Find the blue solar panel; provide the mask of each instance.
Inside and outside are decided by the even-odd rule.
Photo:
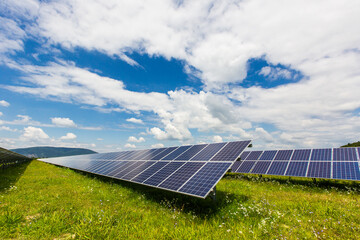
[[[127,162],[121,161],[116,161],[114,165],[110,168],[106,170],[104,170],[102,174],[105,175],[109,175],[109,173],[110,173],[116,169],[120,167]]]
[[[231,167],[231,171],[233,172],[237,172],[236,171],[241,164],[243,162],[239,161],[238,161],[234,162],[234,163]]]
[[[236,172],[241,173],[250,173],[251,169],[252,169],[256,162],[257,161],[243,161],[239,168],[236,171]]]
[[[122,171],[121,171],[115,172],[117,173],[112,176],[115,178],[123,179],[122,178],[122,177],[133,170],[142,165],[145,161],[132,161],[129,163],[133,163],[126,166],[125,165],[122,167]]]
[[[356,149],[354,148],[334,148],[333,151],[333,161],[357,161],[357,156]]]
[[[210,144],[206,147],[199,153],[190,160],[192,161],[207,161],[217,153],[226,143],[212,143],[214,144]]]
[[[155,173],[161,169],[170,162],[166,161],[163,161],[161,162],[157,162],[153,165],[144,171],[140,174],[133,178],[132,181],[140,183],[144,182],[147,179]]]
[[[165,156],[169,154],[175,150],[176,149],[178,148],[176,147],[170,147],[165,150],[161,152],[157,155],[151,158],[151,160],[159,160],[163,158]]]
[[[113,169],[114,166],[117,161],[108,161],[108,163],[104,164],[103,163],[103,167],[95,170],[94,173],[102,175],[103,173],[104,172],[110,169]]]
[[[246,160],[258,160],[258,159],[262,153],[264,151],[254,151],[250,152],[246,158]]]
[[[246,148],[247,148],[250,143],[250,141],[240,141],[238,142],[230,142],[223,147],[210,161],[233,161],[237,159],[244,150]]]
[[[144,184],[155,186],[157,186],[164,180],[168,177],[185,163],[186,162],[171,162],[159,171],[157,172],[145,181],[144,180]]]
[[[293,152],[293,150],[279,150],[276,155],[274,159],[275,160],[290,160],[291,156]]]
[[[102,160],[98,161],[92,161],[85,169],[84,167],[84,171],[93,172],[91,171],[97,168],[97,167],[102,165],[105,161],[101,161]],[[67,166],[66,164],[63,166]]]
[[[311,156],[311,160],[316,161],[331,161],[331,149],[313,149],[312,152]]]
[[[148,168],[154,164],[156,163],[152,161],[148,161],[146,162],[145,162],[141,165],[135,168],[122,177],[122,179],[129,180],[130,180],[136,176],[137,175],[144,171]]]
[[[226,170],[231,166],[231,163],[224,162],[224,163],[213,162],[209,162],[203,167],[178,191],[192,195],[200,196],[205,197],[220,179],[224,175]]]
[[[198,153],[204,148],[208,145],[207,144],[204,144],[200,145],[195,145],[190,148],[182,154],[178,156],[175,160],[188,160],[195,156]]]
[[[177,157],[182,154],[190,148],[192,146],[182,146],[180,147],[168,155],[161,159],[164,160],[173,160]]]
[[[160,187],[176,191],[178,189],[206,163],[203,162],[188,162],[185,164],[168,178],[163,182],[158,186]]]
[[[272,175],[284,175],[285,172],[288,164],[290,162],[286,161],[273,161],[267,173],[267,174]]]
[[[320,178],[331,178],[331,162],[327,162],[323,161],[325,162],[310,162],[308,172],[307,177]]]
[[[258,174],[265,174],[271,163],[271,161],[258,161],[252,170],[251,173]]]
[[[311,149],[300,149],[298,150],[294,150],[293,156],[292,156],[291,160],[298,161],[308,161],[310,157],[311,151]]]
[[[245,160],[248,155],[249,155],[250,151],[245,151],[241,154],[240,158],[241,160]]]
[[[132,156],[131,160],[139,160],[143,157],[148,155],[150,152],[150,150],[144,150],[140,151],[135,155]]]
[[[123,164],[116,168],[108,174],[109,176],[114,177],[116,175],[120,173],[124,170],[136,162],[134,161],[124,161],[124,164]]]
[[[358,162],[333,162],[333,178],[337,179],[356,180],[360,180],[360,173],[359,166]]]
[[[275,151],[273,150],[271,151],[264,151],[260,158],[258,159],[261,160],[266,160],[270,161],[273,160],[277,152],[275,149]]]
[[[285,175],[288,176],[292,176],[305,177],[306,175],[308,164],[308,162],[303,161],[299,162],[295,161],[291,161],[289,164],[287,171]]]

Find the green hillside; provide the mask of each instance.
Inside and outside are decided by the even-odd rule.
[[[343,147],[360,147],[360,141],[352,143],[348,143],[347,145],[340,146]]]
[[[217,199],[214,203],[211,199],[204,200],[126,182],[113,180],[55,166],[34,160],[28,165],[22,165],[5,170],[0,170],[0,229],[0,239],[176,239],[360,239],[360,183],[351,182],[320,180],[314,182],[310,179],[297,179],[293,178],[248,176],[236,174],[228,174],[217,184]]]
[[[11,151],[30,157],[41,158],[59,157],[64,156],[80,155],[87,154],[92,154],[97,152],[88,149],[80,148],[75,148],[55,147],[30,147],[28,148],[24,148],[12,149]]]

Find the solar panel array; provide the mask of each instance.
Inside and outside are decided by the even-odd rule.
[[[0,168],[4,168],[17,164],[25,162],[30,160],[31,159],[23,155],[17,153],[0,147]]]
[[[325,149],[304,149],[288,150],[254,151],[244,151],[240,157],[241,161],[235,162],[232,167],[232,172],[243,173],[247,173],[273,175],[287,176],[317,178],[336,179],[349,180],[360,180],[360,148],[327,148]]]
[[[150,186],[193,196],[204,198],[208,195],[217,183],[250,143],[250,141],[239,141],[235,142],[231,142],[185,146],[153,149],[96,154],[63,157],[55,158],[41,159],[41,161],[57,165],[105,176]]]

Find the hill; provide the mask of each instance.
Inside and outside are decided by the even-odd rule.
[[[284,177],[264,177],[235,174],[228,174],[218,183],[216,201],[209,199],[205,200],[139,185],[79,172],[55,166],[34,160],[27,165],[22,165],[0,171],[0,239],[170,239],[360,239],[360,203],[359,199],[360,184],[355,182],[324,180],[300,179]]]
[[[360,141],[352,143],[348,143],[347,145],[340,146],[343,147],[360,147]]]
[[[57,157],[66,156],[78,155],[89,154],[98,153],[96,152],[88,149],[80,148],[75,148],[55,147],[32,147],[28,148],[25,148],[11,149],[11,151],[30,157],[41,158]]]

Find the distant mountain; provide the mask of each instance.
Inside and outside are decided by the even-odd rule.
[[[360,147],[360,141],[352,143],[348,143],[347,145],[340,146],[343,147]]]
[[[41,158],[57,157],[64,156],[81,155],[98,153],[96,152],[88,149],[80,148],[74,148],[54,147],[31,147],[29,148],[25,148],[11,149],[11,151],[30,157]]]

